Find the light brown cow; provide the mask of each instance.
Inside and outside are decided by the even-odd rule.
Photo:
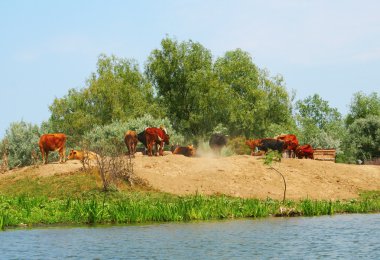
[[[124,139],[125,143],[127,146],[129,155],[134,157],[135,151],[136,153],[136,148],[138,141],[137,134],[135,131],[129,130],[125,133]]]
[[[59,153],[59,162],[62,163],[65,161],[65,149],[66,135],[62,133],[56,133],[52,134],[45,134],[40,137],[39,143],[39,147],[42,154],[42,159],[43,163],[47,164],[48,162],[48,153],[51,151],[58,151]]]
[[[195,155],[196,151],[196,149],[192,146],[194,145],[189,145],[184,147],[182,146],[178,146],[174,149],[172,153],[175,154],[180,154],[189,157],[193,157]]]
[[[76,150],[72,149],[69,154],[67,158],[69,160],[79,160],[83,162],[84,161],[93,160],[97,160],[99,157],[99,155],[93,152],[84,150]]]

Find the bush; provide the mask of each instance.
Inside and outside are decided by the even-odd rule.
[[[233,152],[234,154],[241,155],[250,154],[250,148],[245,144],[246,138],[242,136],[238,136],[236,137],[232,137],[228,140],[227,144],[227,148]]]
[[[167,118],[163,119],[155,119],[150,115],[146,115],[143,117],[131,120],[127,122],[114,122],[108,125],[102,126],[97,126],[90,131],[86,133],[83,139],[84,144],[77,144],[77,145],[88,148],[92,150],[101,150],[110,155],[114,153],[115,146],[121,147],[126,150],[126,146],[124,142],[124,135],[127,130],[133,130],[138,133],[142,131],[148,127],[158,127],[162,124],[166,128],[170,137],[170,144],[183,143],[184,138],[173,130],[172,126],[170,122]]]
[[[10,127],[6,131],[6,133],[1,145],[2,155],[5,153],[8,158],[8,165],[10,169],[17,167],[22,166],[30,165],[36,162],[39,151],[38,143],[40,134],[38,126],[27,123],[23,121],[11,123]]]

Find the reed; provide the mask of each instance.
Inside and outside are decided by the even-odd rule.
[[[47,224],[89,224],[112,223],[134,223],[202,220],[234,218],[259,218],[274,215],[291,216],[290,212],[283,209],[290,209],[296,215],[309,216],[332,215],[338,213],[357,213],[380,212],[380,193],[364,194],[358,199],[346,201],[319,201],[307,199],[300,201],[293,201],[287,200],[283,202],[270,199],[263,200],[238,198],[225,196],[205,196],[198,194],[190,196],[177,196],[154,192],[113,192],[109,193],[93,192],[86,192],[80,196],[64,198],[33,197],[28,195],[8,196],[0,196],[0,229],[15,226]]]

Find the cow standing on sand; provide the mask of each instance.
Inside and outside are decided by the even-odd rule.
[[[213,134],[212,134],[209,141],[209,145],[212,150],[218,155],[222,154],[221,153],[222,148],[227,144],[227,138],[226,136],[222,134],[215,133]]]
[[[129,155],[134,157],[134,155],[136,152],[136,147],[138,142],[138,138],[136,132],[131,130],[128,130],[125,134],[124,139],[125,143],[127,146]]]
[[[284,148],[284,143],[283,141],[271,138],[262,138],[264,139],[247,140],[246,143],[249,146],[251,150],[251,155],[253,156],[255,155],[255,151],[256,147],[259,151],[263,151],[264,153],[268,152],[269,148],[271,150],[275,150],[281,153],[283,153],[282,152]]]
[[[284,142],[284,150],[288,153],[288,157],[291,158],[295,158],[296,154],[296,149],[299,145],[299,142],[295,134],[284,134],[276,137],[276,139]]]
[[[142,132],[137,135],[139,141],[142,142],[147,149],[147,153],[149,157],[153,155],[153,146],[155,146],[155,154],[157,157],[157,151],[159,155],[163,156],[163,152],[164,146],[165,144],[169,144],[169,135],[167,134],[167,130],[162,126],[159,127],[161,128],[147,128]]]
[[[47,164],[48,162],[48,155],[50,151],[58,151],[59,153],[59,162],[64,164],[65,160],[65,151],[66,135],[62,133],[55,133],[53,134],[45,134],[40,137],[39,143],[39,147],[42,154],[42,159],[43,163]]]
[[[310,144],[304,144],[306,145],[298,146],[296,150],[296,154],[297,158],[301,159],[304,158],[308,159],[306,158],[314,159],[314,150]]]

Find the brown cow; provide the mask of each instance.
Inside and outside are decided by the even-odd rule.
[[[308,159],[306,158],[314,159],[314,150],[310,144],[304,144],[306,145],[298,146],[296,150],[296,154],[297,158],[301,159],[304,158]]]
[[[196,149],[192,146],[194,145],[190,145],[183,147],[184,146],[179,146],[174,149],[173,154],[180,154],[185,156],[190,157],[194,156],[196,152]]]
[[[164,144],[169,144],[169,136],[165,128],[161,126],[160,128],[146,128],[144,132],[143,136],[145,136],[145,142],[147,149],[148,156],[152,156],[153,154],[152,149],[153,151],[153,146],[155,145],[156,150],[156,154],[154,155],[157,155],[157,150],[159,154],[159,155],[163,156],[163,152]],[[159,150],[158,148],[159,145]]]
[[[80,150],[76,150],[72,149],[69,154],[67,158],[67,160],[79,160],[83,162],[83,161],[92,160],[97,160],[97,159],[99,155],[95,153],[90,151]]]
[[[284,149],[287,153],[288,151],[288,156],[291,158],[295,158],[296,154],[296,149],[299,145],[299,143],[296,136],[293,134],[284,134],[276,137],[277,140],[280,140],[284,142]]]
[[[124,139],[125,143],[127,146],[129,155],[134,157],[135,151],[136,153],[136,148],[138,141],[137,134],[135,131],[129,130],[125,133]]]
[[[39,143],[39,147],[42,154],[42,159],[43,163],[47,164],[48,162],[48,155],[49,151],[58,151],[59,153],[59,162],[62,163],[65,161],[65,149],[66,135],[62,133],[56,133],[52,134],[45,134],[40,137]]]

